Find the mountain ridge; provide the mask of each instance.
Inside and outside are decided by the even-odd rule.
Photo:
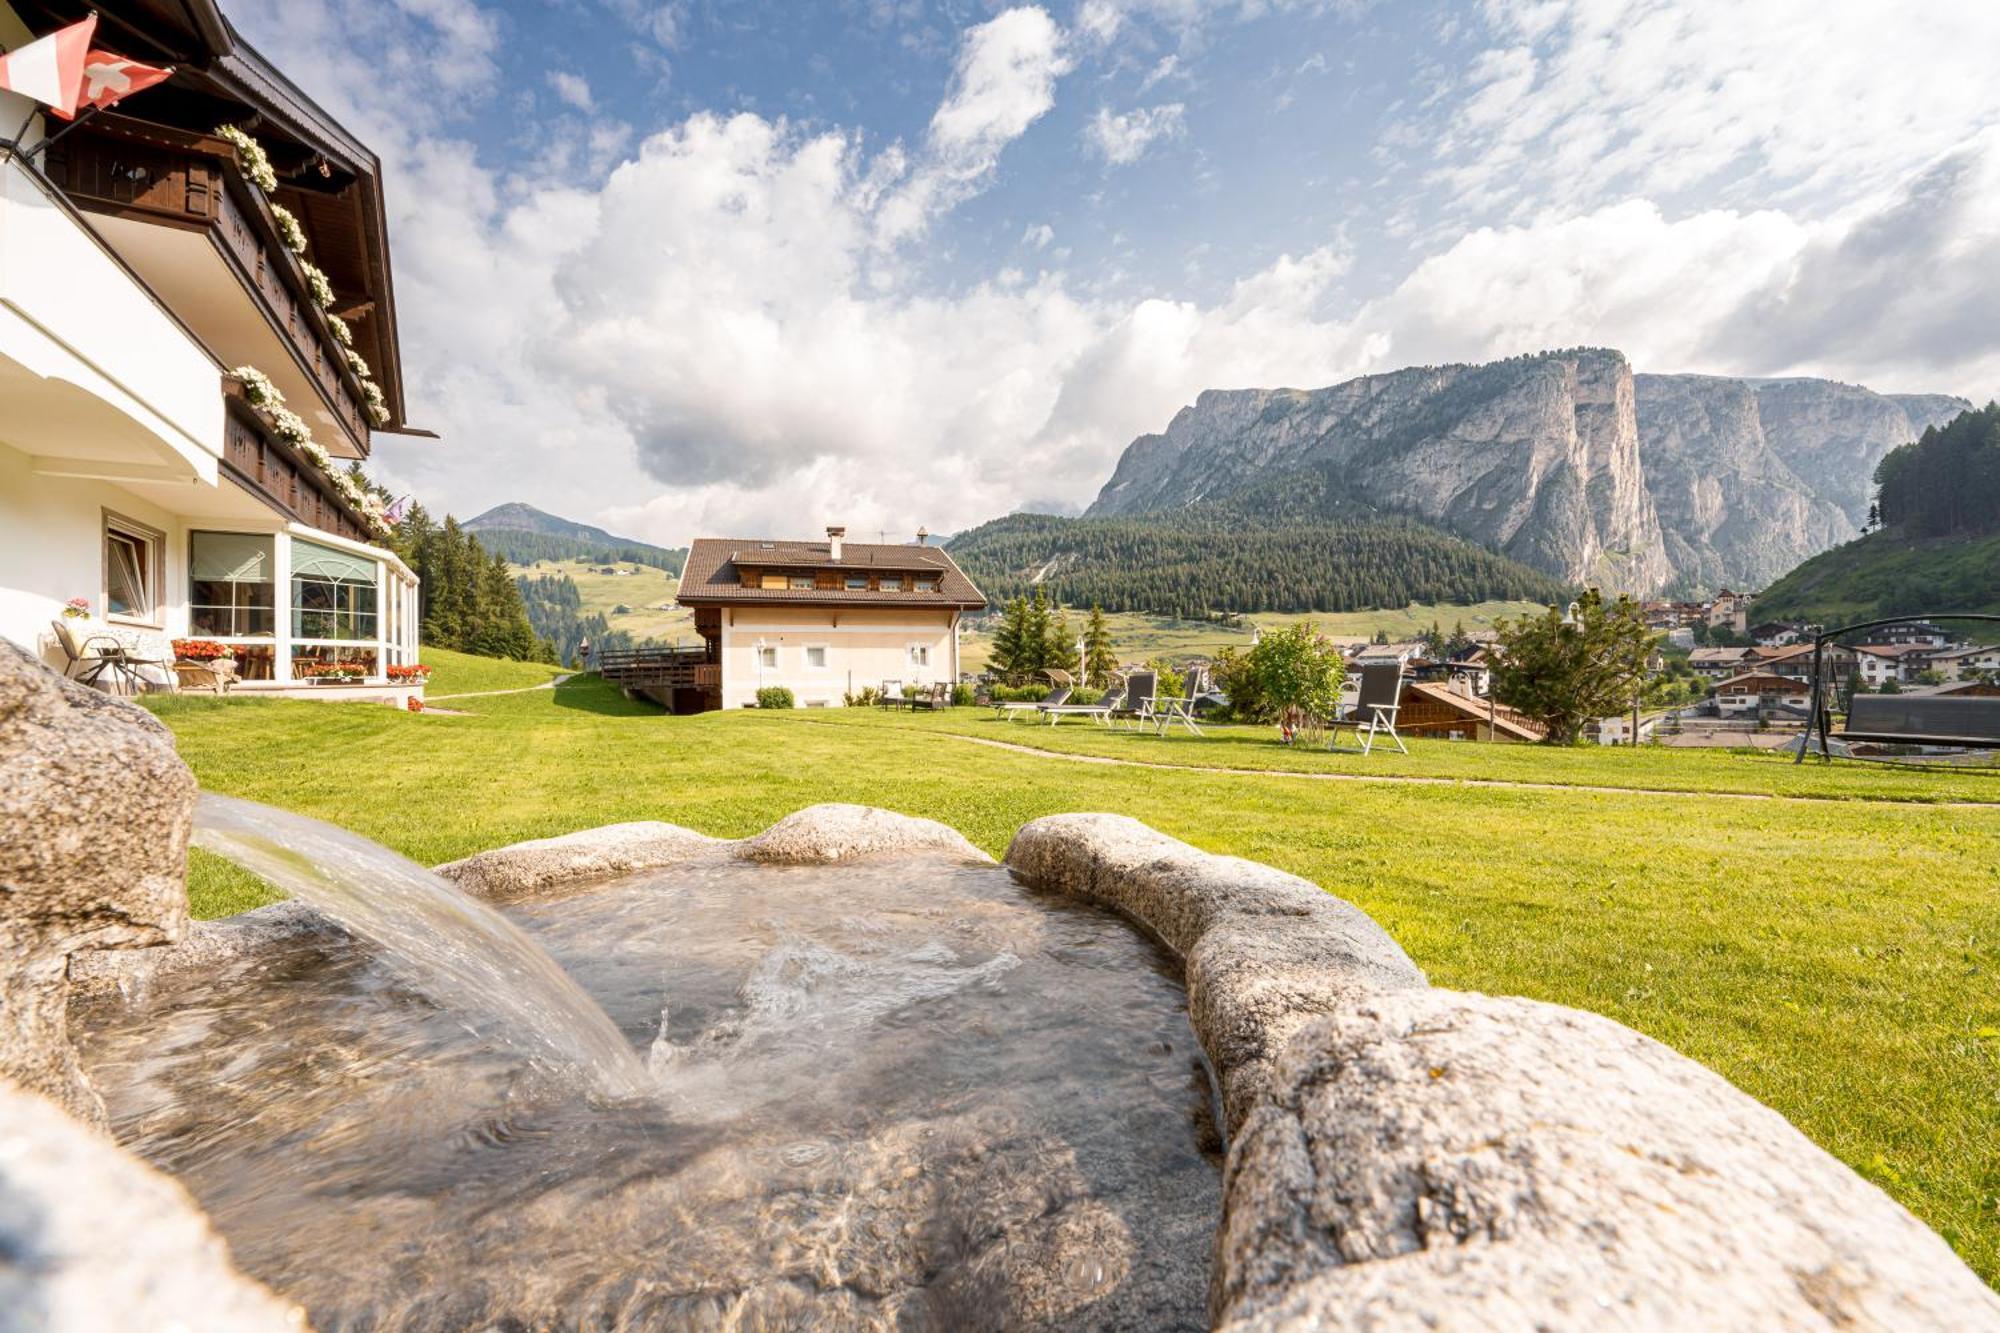
[[[1127,447],[1085,517],[1131,517],[1213,502],[1317,468],[1337,474],[1355,498],[1428,523],[1568,581],[1641,594],[1763,583],[1857,533],[1866,511],[1868,479],[1883,453],[1971,404],[1948,395],[1883,395],[1859,386],[1801,377],[1750,380],[1720,376],[1638,374],[1615,348],[1575,348],[1476,364],[1406,367],[1315,389],[1205,390],[1159,433],[1139,436]]]
[[[461,524],[463,528],[476,534],[482,546],[514,564],[531,564],[538,560],[584,559],[608,562],[628,561],[664,569],[678,577],[687,555],[686,548],[669,548],[613,534],[604,529],[563,518],[523,502],[505,502]]]

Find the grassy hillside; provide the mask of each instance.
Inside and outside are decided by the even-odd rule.
[[[1073,809],[1123,812],[1212,851],[1253,857],[1305,876],[1373,914],[1439,985],[1545,999],[1608,1014],[1700,1060],[1780,1111],[1943,1233],[1990,1280],[2000,1275],[2000,1217],[1990,1149],[2000,1133],[2000,1015],[1989,979],[2000,963],[2000,912],[1991,852],[2000,836],[2000,810],[1915,804],[1924,798],[2000,801],[2000,781],[1986,775],[1890,773],[1859,765],[1799,769],[1780,757],[1693,751],[1570,750],[1413,741],[1411,757],[1281,750],[1264,731],[1220,727],[1211,739],[1012,725],[970,708],[937,715],[741,711],[669,718],[587,677],[551,689],[457,701],[465,716],[411,715],[384,708],[175,696],[150,699],[205,786],[339,822],[427,863],[609,822],[661,818],[717,835],[742,836],[815,801],[857,801],[947,821],[996,855],[1025,820]],[[241,877],[206,856],[195,861],[194,889],[205,913],[245,900]],[[1124,767],[994,748],[977,739],[1084,750],[1185,768]],[[1717,798],[1716,789],[1912,800],[1750,800]],[[1312,767],[1348,780],[1205,768]],[[1404,775],[1466,780],[1442,785],[1390,780]],[[300,757],[339,754],[337,765],[300,763]]]
[[[951,554],[990,597],[1001,601],[1038,584],[1066,603],[1188,617],[1211,612],[1345,612],[1426,602],[1474,603],[1493,599],[1560,600],[1567,590],[1548,575],[1424,524],[1394,516],[1291,515],[1272,521],[1229,506],[1203,506],[1166,514],[1124,518],[1066,518],[1018,513],[960,534],[948,544]]]
[[[1766,590],[1756,603],[1759,618],[1805,619],[1831,625],[1903,613],[1954,611],[2000,613],[2000,531],[1976,537],[1948,537],[1912,540],[1882,530],[1811,558]]]
[[[671,642],[675,635],[693,635],[692,614],[674,604],[679,578],[655,566],[625,560],[612,566],[600,561],[544,559],[536,562],[509,564],[513,574],[539,576],[566,574],[577,586],[584,612],[604,615],[611,629],[629,632],[635,640],[657,639]],[[609,575],[599,572],[609,566],[621,572]],[[626,613],[616,613],[620,605],[630,608]]]
[[[465,529],[477,534],[483,548],[514,564],[572,560],[601,563],[634,562],[646,564],[677,576],[685,564],[686,548],[667,548],[613,534],[601,528],[565,519],[519,502],[499,505],[464,523]]]
[[[1467,605],[1417,603],[1398,609],[1339,612],[1271,612],[1245,616],[1241,626],[1133,612],[1106,612],[1115,647],[1121,661],[1138,662],[1162,655],[1171,658],[1212,657],[1226,645],[1244,649],[1250,645],[1252,624],[1267,630],[1308,619],[1322,632],[1334,635],[1372,637],[1380,631],[1393,640],[1414,638],[1436,623],[1448,634],[1461,622],[1468,631],[1490,629],[1497,620],[1540,612],[1546,604],[1528,600],[1480,602]],[[991,647],[990,625],[961,635],[962,656],[965,670],[983,670]],[[1072,610],[1072,621],[1080,626],[1082,618]]]

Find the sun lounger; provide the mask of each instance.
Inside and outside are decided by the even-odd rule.
[[[1045,702],[1042,707],[1052,727],[1064,716],[1086,717],[1109,727],[1113,715],[1123,708],[1126,692],[1123,687],[1113,687],[1099,702],[1092,704],[1068,704],[1052,705]]]

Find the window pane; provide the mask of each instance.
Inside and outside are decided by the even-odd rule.
[[[194,634],[221,638],[272,637],[275,632],[274,544],[272,537],[250,534],[199,532],[191,534],[190,551],[191,630]]]
[[[146,575],[148,553],[143,542],[123,532],[112,531],[106,533],[107,579],[106,596],[108,613],[142,619],[149,618],[152,610],[150,592]]]
[[[814,578],[809,575],[791,575],[789,579],[789,588],[794,589],[810,589],[814,587]]]
[[[809,667],[820,668],[825,667],[827,650],[822,646],[815,646],[805,649],[806,663]]]
[[[885,576],[880,581],[879,588],[884,591],[901,591],[902,578]]]
[[[845,581],[845,587],[849,590],[866,590],[868,586],[868,578],[864,575],[847,575]]]

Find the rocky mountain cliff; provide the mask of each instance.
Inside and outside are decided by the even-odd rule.
[[[1970,405],[1945,396],[1892,397],[1820,379],[1752,381],[1693,375],[1635,375],[1621,352],[1578,348],[1476,366],[1422,367],[1363,377],[1324,389],[1208,391],[1177,415],[1164,433],[1135,439],[1087,514],[1098,517],[1162,512],[1253,492],[1265,503],[1292,473],[1330,473],[1352,506],[1415,516],[1566,580],[1645,594],[1671,587],[1760,586],[1806,558],[1854,535],[1866,509],[1870,474],[1884,452]]]

